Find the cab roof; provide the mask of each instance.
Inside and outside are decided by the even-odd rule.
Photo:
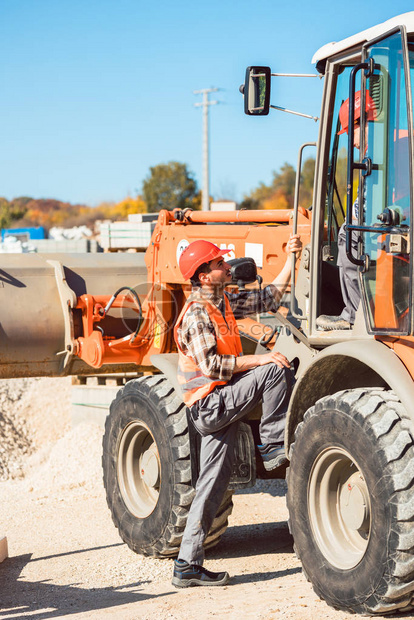
[[[333,42],[326,44],[317,50],[312,59],[312,63],[317,64],[322,64],[328,58],[338,53],[381,36],[396,27],[401,26],[405,26],[408,33],[414,33],[414,10],[394,17],[378,25],[374,26],[359,33],[346,38],[338,42]]]

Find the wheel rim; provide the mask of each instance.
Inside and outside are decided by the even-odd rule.
[[[135,421],[126,426],[122,433],[119,442],[117,464],[118,479],[121,495],[129,511],[137,518],[146,518],[152,513],[158,503],[161,473],[160,461],[157,446],[149,429],[142,421]]]
[[[340,569],[352,569],[362,560],[368,546],[371,527],[371,509],[368,489],[363,474],[355,461],[348,452],[338,447],[332,447],[323,451],[314,462],[308,484],[308,498],[309,514],[312,530],[320,550],[329,562],[334,566]]]

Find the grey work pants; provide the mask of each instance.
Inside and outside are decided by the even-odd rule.
[[[358,266],[352,263],[346,255],[346,233],[342,224],[338,234],[338,262],[341,290],[345,306],[340,316],[353,325],[355,321],[355,315],[361,299],[359,284],[358,270]],[[352,247],[354,255],[357,255],[358,246],[356,233],[352,234]]]
[[[190,509],[179,553],[179,558],[191,564],[203,565],[204,553],[203,543],[210,529],[229,483],[233,466],[235,445],[238,429],[238,421],[249,413],[262,400],[262,418],[260,424],[260,436],[262,444],[277,443],[283,444],[286,414],[294,376],[290,369],[281,368],[273,363],[234,375],[226,385],[217,387],[207,396],[196,403],[190,410],[194,425],[201,436],[200,471],[196,487],[196,494]]]

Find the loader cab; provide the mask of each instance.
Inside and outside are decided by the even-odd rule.
[[[317,67],[325,75],[325,87],[321,118],[315,184],[310,276],[309,319],[309,341],[318,346],[352,338],[388,335],[396,336],[412,334],[412,235],[413,169],[413,122],[414,34],[407,34],[408,29],[413,31],[414,17],[410,14],[409,24],[396,27],[350,48],[344,49],[337,43],[339,53],[316,57]],[[345,248],[346,258],[357,270],[361,300],[352,330],[321,331],[316,324],[319,315],[339,315],[344,305],[340,282],[339,247]],[[346,132],[342,127],[344,106],[348,103],[349,112]],[[356,118],[356,101],[360,98],[360,119]],[[367,31],[358,36],[365,38]]]

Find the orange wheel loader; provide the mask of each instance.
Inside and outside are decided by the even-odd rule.
[[[369,615],[408,611],[414,607],[414,338],[412,246],[413,177],[414,11],[319,49],[312,60],[323,83],[312,208],[300,206],[300,170],[303,146],[299,155],[294,210],[218,212],[161,211],[146,254],[63,255],[1,255],[0,288],[2,292],[0,377],[80,375],[121,372],[136,373],[118,393],[106,421],[102,462],[108,504],[122,539],[136,552],[161,557],[176,556],[197,480],[199,442],[188,421],[176,373],[178,357],[173,337],[173,325],[190,291],[178,268],[179,255],[192,240],[207,239],[228,250],[227,260],[233,260],[234,287],[253,287],[272,282],[286,259],[284,248],[291,232],[301,234],[304,249],[293,265],[290,292],[277,315],[253,316],[238,322],[245,354],[265,352],[275,346],[290,359],[296,370],[296,383],[290,401],[285,441],[289,463],[270,475],[288,478],[289,525],[299,559],[318,596],[337,609]],[[241,423],[232,480],[205,544],[215,545],[225,531],[235,489],[253,485],[257,478],[270,477],[255,455],[260,407]],[[341,230],[346,236],[346,258],[357,268],[360,302],[351,329],[320,330],[317,319],[322,315],[340,315],[343,307],[337,246]],[[257,66],[248,68],[243,89],[245,113],[265,117],[273,106],[270,102],[271,69]],[[359,114],[361,145],[355,150],[356,102],[359,97],[362,111],[369,97],[376,114]],[[346,132],[341,128],[340,109],[348,101]],[[360,206],[357,220],[351,215],[356,192]]]

